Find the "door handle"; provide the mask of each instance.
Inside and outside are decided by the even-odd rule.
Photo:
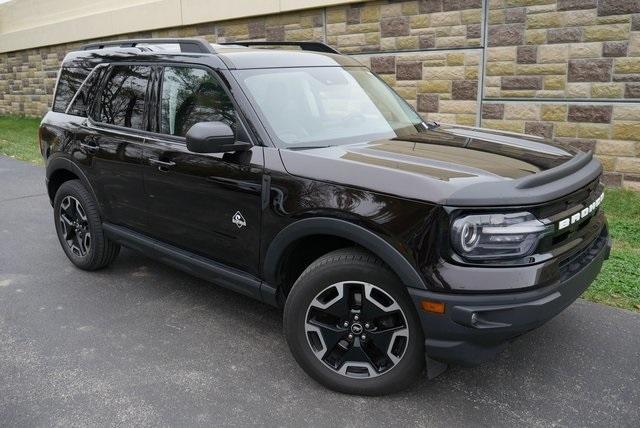
[[[93,153],[99,150],[99,145],[97,144],[90,144],[81,142],[79,145],[81,147],[89,152]]]
[[[149,163],[153,165],[157,165],[159,170],[164,171],[168,170],[169,168],[173,167],[177,164],[176,163],[172,161],[162,161],[158,159],[150,158]]]

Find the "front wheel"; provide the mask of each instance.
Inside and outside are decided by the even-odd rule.
[[[420,324],[408,294],[396,276],[381,261],[371,254],[359,249],[352,248],[335,251],[320,258],[307,268],[296,282],[286,301],[284,323],[286,337],[293,355],[304,370],[317,381],[334,390],[350,394],[377,395],[392,393],[406,388],[418,378],[424,367],[424,339]]]

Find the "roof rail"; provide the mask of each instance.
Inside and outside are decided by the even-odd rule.
[[[302,50],[329,53],[340,54],[340,52],[325,43],[313,41],[240,41],[235,42],[217,43],[221,45],[237,45],[249,47],[254,46],[299,46]]]
[[[178,44],[182,53],[216,53],[210,43],[203,39],[195,38],[149,38],[147,39],[132,39],[109,41],[91,43],[81,46],[80,50],[87,50],[102,49],[110,47],[135,47],[142,44],[154,45],[171,44]]]

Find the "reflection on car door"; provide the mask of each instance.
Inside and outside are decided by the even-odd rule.
[[[144,138],[142,131],[148,130],[145,109],[148,98],[151,67],[147,66],[115,65],[108,70],[108,75],[97,101],[96,109],[91,113],[92,119],[78,134],[82,147],[88,152],[93,153],[92,177],[98,194],[103,195],[103,208],[106,221],[127,226],[134,229],[143,230],[146,219],[146,211],[142,170],[140,165]]]
[[[177,246],[256,275],[258,268],[261,206],[261,184],[263,168],[263,148],[254,146],[251,150],[235,153],[206,154],[192,153],[187,150],[184,136],[194,123],[209,121],[223,121],[231,126],[240,140],[247,138],[231,101],[218,80],[211,72],[202,68],[176,67],[165,67],[160,82],[157,136],[146,140],[143,156],[145,190],[148,202],[148,234]]]

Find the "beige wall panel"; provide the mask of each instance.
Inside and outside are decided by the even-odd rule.
[[[57,12],[52,15],[47,14],[46,10],[59,10],[59,6],[54,5],[55,0],[41,0],[37,9],[43,10],[42,15],[46,16],[48,24],[44,24],[45,20],[41,17],[34,26],[26,29],[27,21],[20,18],[24,9],[20,8],[15,9],[17,16],[17,24],[12,24],[13,28],[22,28],[15,31],[6,32],[4,22],[0,28],[0,52],[12,51],[31,47],[44,46],[109,36],[111,35],[180,25],[181,19],[180,0],[157,0],[130,2],[117,0],[116,4],[121,4],[121,8],[115,5],[110,9],[105,8],[88,15],[86,9],[80,8],[73,9],[64,20],[55,20],[63,17]],[[11,2],[6,4],[0,11],[3,16],[3,21],[7,19],[4,14],[8,11],[11,16],[15,11],[7,6],[15,3]],[[19,0],[14,4],[20,4]]]
[[[183,25],[240,18],[285,12],[304,9],[331,6],[339,4],[354,3],[362,0],[243,0],[235,1],[219,0],[215,1],[209,0],[182,0]]]
[[[95,0],[89,1],[67,0],[15,0],[0,6],[0,32],[7,33],[64,22],[72,19],[98,15],[120,10],[126,10],[138,6],[148,6],[155,18],[157,14],[153,13],[160,2],[167,2],[160,0]],[[169,1],[179,7],[180,0]],[[173,16],[177,23],[180,17]]]
[[[326,7],[340,4],[361,2],[363,0],[280,0],[280,5],[281,11],[289,11],[307,8]]]
[[[318,7],[322,7],[355,2],[355,0],[95,0],[89,1],[67,0],[15,0],[0,5],[0,52],[7,52],[97,38],[156,29],[264,15]]]
[[[186,25],[203,22],[224,20],[251,16],[278,13],[280,10],[280,0],[186,0],[182,0],[183,25]]]

